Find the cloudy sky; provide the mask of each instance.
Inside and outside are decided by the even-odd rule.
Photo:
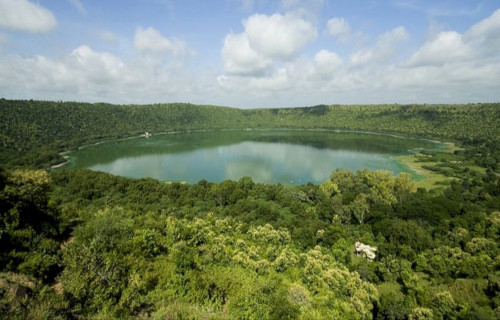
[[[12,99],[33,99],[122,103],[185,102],[234,106],[243,108],[307,106],[321,104],[408,103],[459,103],[500,101],[500,1],[494,0],[285,0],[277,1],[247,0],[0,0],[0,97]]]

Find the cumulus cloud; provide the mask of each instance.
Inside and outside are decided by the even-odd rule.
[[[243,30],[239,33],[229,32],[223,39],[221,54],[223,70],[212,69],[191,71],[188,46],[184,42],[165,36],[154,28],[138,28],[131,37],[135,51],[126,55],[101,51],[86,45],[77,46],[74,50],[59,54],[57,58],[47,56],[6,54],[0,51],[0,96],[8,98],[30,98],[141,103],[171,101],[222,104],[241,107],[300,106],[327,103],[398,103],[435,102],[444,103],[497,101],[499,97],[500,59],[499,45],[500,31],[500,11],[496,10],[490,17],[476,23],[464,32],[439,30],[413,50],[405,43],[410,36],[404,27],[398,27],[376,36],[374,43],[361,49],[342,48],[335,52],[330,48],[313,43],[317,35],[312,23],[302,16],[296,14],[252,15],[243,22]],[[332,36],[342,34],[342,24],[348,24],[340,18],[334,18],[337,26],[332,33],[325,32]],[[100,38],[116,41],[116,35],[102,33]],[[353,39],[357,34],[349,29]]]
[[[471,54],[471,50],[463,41],[463,36],[455,31],[440,32],[436,38],[424,43],[422,47],[416,52],[412,56],[408,64],[412,66],[427,65],[439,65],[452,62],[452,61],[469,58]]]
[[[222,51],[222,55],[224,63],[224,67],[225,71],[231,74],[248,75],[256,75],[264,73],[269,67],[271,65],[271,61],[255,51],[251,48],[246,34],[234,34],[230,33],[225,37]]]
[[[275,14],[270,16],[259,14],[255,14],[243,21],[244,32],[237,34],[231,33],[227,34],[224,40],[222,51],[222,57],[225,71],[230,74],[245,75],[262,75],[270,71],[274,61],[279,60],[287,61],[297,55],[301,48],[317,37],[316,31],[312,24],[303,19],[299,16],[294,14],[285,14],[287,15]]]
[[[496,11],[489,17],[475,24],[463,34],[453,31],[438,32],[413,52],[409,52],[405,44],[410,37],[406,29],[401,26],[380,34],[373,45],[350,53],[347,60],[335,52],[324,49],[320,50],[311,58],[301,57],[276,65],[265,74],[255,76],[241,77],[226,75],[218,77],[218,84],[223,91],[235,98],[244,94],[254,101],[254,106],[277,105],[283,100],[283,105],[291,106],[310,105],[321,103],[443,103],[453,103],[494,101],[498,100],[500,69],[500,53],[496,41],[500,35],[500,11]]]
[[[115,81],[121,77],[124,70],[125,65],[122,60],[110,53],[104,52],[96,52],[86,45],[83,45],[72,51],[68,65],[79,71],[80,75],[79,79],[82,81],[95,84],[103,84]]]
[[[489,17],[475,24],[468,30],[466,36],[472,38],[479,37],[483,37],[498,36],[500,29],[500,9],[498,9]]]
[[[105,90],[110,90],[120,82],[126,72],[124,62],[110,53],[102,53],[93,51],[90,47],[83,45],[73,50],[70,54],[59,61],[40,56],[25,58],[15,55],[0,58],[0,79],[8,79],[4,77],[9,75],[10,81],[0,81],[0,88],[7,91],[15,91],[20,89],[35,97],[42,93],[50,97],[58,97],[67,95],[80,96],[85,96],[87,99],[98,96]]]
[[[353,53],[350,57],[350,62],[354,65],[360,65],[365,64],[369,62],[378,61],[387,59],[393,56],[396,51],[398,44],[405,41],[409,40],[409,35],[405,28],[401,26],[399,26],[379,36],[376,43],[373,47],[369,48],[365,48],[357,51]]]
[[[317,53],[314,57],[314,69],[316,73],[322,77],[332,77],[336,71],[342,67],[343,63],[343,59],[339,55],[334,52],[329,51],[323,49]]]
[[[247,93],[254,98],[257,97],[269,97],[281,92],[287,92],[293,88],[295,88],[295,82],[290,78],[294,76],[293,69],[285,67],[281,68],[277,68],[265,76],[253,77],[233,77],[224,75],[217,77],[218,84],[221,89],[225,91],[226,94],[240,96],[246,92]]]
[[[18,55],[0,56],[0,96],[16,96],[22,98],[34,98],[72,100],[79,99],[86,101],[133,102],[152,102],[165,101],[165,96],[170,99],[183,100],[174,98],[180,95],[189,96],[192,89],[196,87],[196,82],[185,72],[184,65],[158,59],[149,59],[139,55],[125,59],[112,53],[97,51],[86,45],[81,45],[60,59],[52,59],[42,56],[37,56],[25,58]]]
[[[417,52],[413,54],[408,63],[411,66],[426,66],[433,65],[437,66],[459,62],[474,61],[490,56],[499,56],[498,48],[500,47],[500,9],[494,12],[491,16],[475,24],[463,34],[453,31],[444,31],[439,33],[433,38],[424,43]]]
[[[192,50],[190,50],[184,42],[176,39],[170,40],[163,36],[159,31],[154,28],[150,27],[145,29],[141,27],[138,27],[135,32],[134,41],[134,45],[135,49],[141,52],[154,53],[169,53],[174,55],[183,56],[193,54]]]
[[[326,33],[331,36],[336,37],[334,38],[341,39],[349,35],[351,31],[349,24],[345,20],[344,18],[332,18],[327,22]]]
[[[477,23],[470,28],[464,35],[464,41],[476,47],[481,48],[483,54],[488,55],[494,54],[492,55],[498,54],[500,46],[500,9],[498,9],[489,17]]]
[[[288,59],[295,55],[303,46],[317,37],[317,33],[312,24],[298,16],[293,14],[288,14],[284,15],[278,14],[274,14],[270,16],[260,14],[256,14],[251,16],[243,22],[246,34],[251,48],[257,52],[267,57],[273,58]]]
[[[31,33],[46,33],[52,30],[56,26],[57,22],[51,11],[39,5],[26,0],[0,0],[0,28],[3,28]]]

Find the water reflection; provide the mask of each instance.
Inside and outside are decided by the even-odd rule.
[[[427,141],[369,134],[297,131],[265,131],[251,132],[207,132],[157,136],[147,139],[139,139],[111,142],[83,149],[71,155],[71,167],[84,167],[123,176],[136,177],[151,177],[164,181],[186,181],[192,184],[202,179],[217,182],[228,179],[237,180],[243,176],[250,176],[257,182],[269,183],[302,184],[309,182],[319,183],[327,179],[336,168],[346,168],[354,171],[367,168],[372,170],[381,169],[389,170],[396,174],[406,169],[394,160],[394,156],[415,148],[437,148],[436,144]]]

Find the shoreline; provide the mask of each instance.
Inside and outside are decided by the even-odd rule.
[[[77,147],[76,150],[80,150],[86,148],[99,145],[110,142],[114,142],[142,138],[148,138],[152,136],[188,133],[213,132],[218,131],[258,131],[310,131],[340,133],[356,133],[376,135],[389,136],[399,138],[413,139],[432,142],[437,144],[441,144],[445,148],[437,148],[447,152],[452,152],[461,149],[453,142],[445,142],[433,139],[410,136],[406,136],[394,133],[354,130],[332,129],[300,128],[244,128],[242,129],[204,129],[192,130],[172,131],[160,132],[146,136],[145,134],[135,135],[123,138],[113,139],[106,139]],[[415,153],[411,154],[401,155],[395,157],[396,161],[405,166],[412,171],[413,181],[417,186],[423,186],[429,189],[436,186],[436,182],[442,182],[449,181],[449,178],[425,169],[416,163]],[[70,160],[67,154],[75,151],[65,151],[59,154],[65,158],[65,161],[51,166],[49,170],[61,168],[69,164]],[[415,179],[415,175],[422,177]]]
[[[64,166],[69,163],[69,160],[55,165],[53,165],[48,169],[50,170],[59,168]]]
[[[65,160],[65,161],[51,166],[48,170],[56,169],[62,167],[66,165],[70,162],[69,160],[69,156],[65,155],[67,154],[71,151],[65,151],[60,153],[59,153]]]
[[[419,179],[412,178],[412,182],[418,187],[422,187],[428,190],[442,187],[443,184],[449,182],[454,179],[454,178],[443,175],[424,168],[422,167],[429,164],[429,162],[418,162],[415,154],[408,155],[403,155],[396,157],[397,161],[408,167],[411,170],[418,176],[423,177]]]

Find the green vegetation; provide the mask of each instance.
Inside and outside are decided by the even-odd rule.
[[[416,190],[406,174],[393,178],[386,172],[360,172],[336,171],[324,184],[295,187],[256,184],[249,178],[215,184],[202,181],[193,185],[174,183],[164,184],[152,179],[133,180],[85,170],[61,170],[48,175],[43,171],[15,171],[2,174],[2,226],[2,264],[4,268],[3,296],[0,306],[11,318],[98,318],[207,319],[322,319],[336,317],[344,319],[404,319],[414,317],[423,311],[451,319],[496,319],[499,311],[498,281],[500,269],[500,225],[498,177],[490,174],[466,183],[455,182],[441,194],[430,193],[422,189]],[[373,263],[353,254],[355,240],[378,247],[377,257]],[[11,295],[13,285],[22,285],[19,273],[32,282],[30,300]]]
[[[470,157],[476,157],[483,167],[493,167],[499,162],[500,104],[442,105],[425,105],[321,106],[287,109],[269,109],[243,110],[224,107],[193,105],[189,104],[119,105],[40,101],[17,101],[0,99],[0,163],[16,166],[26,166],[42,168],[65,161],[58,153],[107,139],[114,139],[135,136],[147,131],[155,133],[177,131],[211,129],[281,128],[342,129],[396,133],[405,135],[453,141],[472,146]]]
[[[500,211],[498,105],[326,107],[248,111],[226,108],[184,105],[144,107],[145,113],[140,115],[141,106],[119,106],[1,100],[2,163],[8,168],[0,171],[0,315],[9,319],[368,319],[500,319]],[[286,186],[257,184],[250,177],[214,184],[203,180],[195,184],[163,183],[153,179],[130,179],[87,170],[56,170],[50,171],[13,168],[44,166],[57,159],[57,152],[107,138],[125,137],[145,131],[225,128],[230,127],[306,127],[396,132],[457,141],[463,148],[448,152],[419,153],[413,160],[422,168],[450,178],[438,191],[417,188],[406,174],[395,177],[384,171],[336,171],[321,185]],[[358,241],[378,248],[373,262],[354,253],[354,243]]]
[[[432,167],[438,164],[438,162],[422,161],[421,155],[406,155],[402,156],[398,156],[398,160],[406,165],[413,171],[417,174],[415,181],[416,186],[428,189],[429,190],[435,188],[444,188],[444,186],[448,185],[453,178],[444,175],[434,171],[423,168],[426,167]]]

